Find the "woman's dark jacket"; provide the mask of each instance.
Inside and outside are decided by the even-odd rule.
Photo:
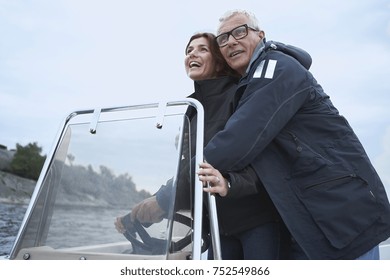
[[[359,140],[345,118],[341,116],[310,72],[298,62],[300,55],[293,57],[268,42],[264,45],[260,45],[260,51],[251,65],[247,74],[241,79],[237,90],[238,106],[226,125],[225,129],[216,135],[204,149],[205,156],[214,167],[223,171],[239,170],[251,164],[260,178],[290,232],[310,259],[354,259],[363,254],[390,236],[390,207],[384,187]]]

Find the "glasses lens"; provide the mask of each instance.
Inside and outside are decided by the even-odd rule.
[[[223,33],[225,34],[222,34],[217,37],[216,38],[217,43],[219,46],[223,46],[223,45],[227,44],[229,34],[227,33]]]
[[[243,38],[248,34],[247,31],[247,27],[245,26],[240,26],[231,31],[232,34],[235,39],[238,40]]]
[[[225,46],[227,43],[229,39],[230,34],[231,35],[237,40],[239,40],[243,38],[248,35],[248,29],[247,25],[243,25],[234,29],[229,32],[224,33],[216,37],[217,44],[221,47]]]

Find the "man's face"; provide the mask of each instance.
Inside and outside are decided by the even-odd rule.
[[[248,35],[241,39],[237,40],[232,36],[230,34],[227,45],[220,47],[220,50],[227,63],[235,70],[237,71],[243,76],[248,66],[253,53],[256,47],[261,40],[264,32],[254,31],[248,27]],[[236,15],[221,23],[218,30],[218,35],[232,30],[235,28],[244,24],[248,24],[250,27],[249,21],[247,17],[243,15]]]

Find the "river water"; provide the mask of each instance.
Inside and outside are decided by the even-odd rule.
[[[91,211],[85,210],[87,207],[77,207],[63,206],[58,208],[55,218],[53,218],[53,224],[51,229],[54,233],[48,238],[47,242],[54,247],[65,241],[70,242],[66,245],[79,246],[88,244],[90,240],[85,238],[93,236],[93,241],[98,242],[100,237],[102,243],[118,241],[119,238],[123,239],[125,238],[116,231],[113,223],[115,215],[124,214],[124,210],[120,211],[115,209],[95,208]],[[16,238],[28,205],[14,204],[10,204],[0,203],[0,256],[8,255]],[[67,240],[67,236],[75,237],[72,241]],[[102,232],[106,233],[103,235],[98,235]],[[80,228],[84,229],[81,232]]]
[[[92,207],[84,206],[80,207],[68,206],[58,206],[51,221],[50,230],[45,244],[54,248],[59,248],[83,246],[123,241],[127,241],[123,235],[118,233],[114,226],[114,221],[115,217],[126,214],[129,209],[121,209],[101,207]],[[27,209],[28,205],[0,203],[0,256],[9,255]],[[149,226],[148,231],[152,236],[160,238],[165,238],[166,223],[163,222]]]
[[[16,204],[12,204],[0,203],[0,256],[8,255],[14,242],[22,221],[28,205]]]

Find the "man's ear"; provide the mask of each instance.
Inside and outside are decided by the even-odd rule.
[[[265,38],[265,32],[262,30],[261,29],[258,33],[258,34],[261,39]]]

